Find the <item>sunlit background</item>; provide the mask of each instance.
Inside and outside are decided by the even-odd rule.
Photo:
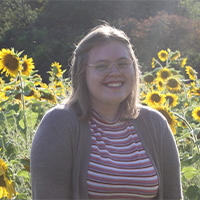
[[[200,78],[200,1],[194,0],[167,0],[97,1],[21,0],[0,0],[0,199],[5,200],[9,199],[18,200],[31,199],[30,149],[35,132],[42,118],[47,110],[56,105],[62,103],[71,92],[69,75],[70,59],[75,46],[88,30],[106,21],[111,25],[124,30],[130,38],[142,71],[140,86],[140,103],[151,107],[159,111],[166,119],[174,135],[180,155],[183,194],[185,200],[200,200],[200,194]]]

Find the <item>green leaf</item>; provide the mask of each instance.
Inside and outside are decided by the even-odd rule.
[[[195,130],[194,128],[193,134],[197,136],[200,132],[200,128],[196,128]]]
[[[196,185],[193,185],[189,186],[185,194],[186,194],[187,197],[191,200],[196,200],[200,199],[200,190]]]
[[[13,110],[17,113],[19,110],[19,105],[17,104],[13,104],[15,105],[8,105],[7,108],[9,110]]]
[[[185,138],[190,137],[190,133],[187,133],[181,136],[176,139],[178,141]]]
[[[182,161],[181,162],[182,167],[185,166],[186,167],[191,165],[196,162],[200,159],[200,154],[195,154],[195,155],[186,159],[185,159]]]
[[[30,175],[28,171],[24,169],[21,170],[17,172],[17,176],[20,176],[26,178],[30,178]]]
[[[180,159],[182,160],[188,158],[189,157],[189,153],[188,152],[184,152],[184,153],[180,155]]]
[[[3,101],[0,103],[0,107],[1,107],[8,102],[14,97],[10,96],[7,100]]]
[[[27,195],[24,193],[18,193],[16,199],[21,200],[27,200]]]
[[[195,143],[196,145],[200,145],[200,139],[198,139]]]
[[[40,88],[39,90],[44,93],[46,94],[50,94],[50,93],[49,89],[44,88]]]
[[[27,81],[26,84],[26,86],[34,87],[34,83],[31,81]]]
[[[182,172],[188,180],[189,179],[190,179],[194,177],[198,172],[194,167],[184,167],[182,170]]]
[[[21,119],[18,123],[21,128],[24,129],[25,128],[24,119]]]
[[[38,117],[39,113],[34,112],[30,112],[27,114],[29,114],[27,118],[27,124],[33,128],[34,128],[37,122]]]
[[[11,160],[10,162],[12,165],[21,163],[18,161],[20,160]]]
[[[25,50],[23,50],[19,52],[16,52],[16,54],[19,58],[21,55],[24,51]]]
[[[29,95],[32,89],[28,86],[25,86],[24,91],[24,95]]]

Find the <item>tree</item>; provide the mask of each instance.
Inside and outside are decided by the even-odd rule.
[[[192,67],[199,71],[200,55],[199,57],[200,35],[200,21],[195,20],[186,18],[178,15],[170,15],[164,11],[159,13],[154,17],[150,17],[149,19],[139,20],[132,18],[120,21],[120,24],[130,37],[135,49],[136,53],[138,56],[140,63],[143,67],[143,71],[148,71],[151,67],[152,57],[155,57],[158,51],[163,50],[171,49],[173,51],[179,50],[183,55],[188,57],[188,63],[190,63]]]
[[[3,0],[0,2],[1,20],[1,26],[4,32],[5,31],[14,27],[22,28],[26,28],[36,20],[37,16],[41,10],[40,10],[37,8],[32,9],[31,4],[33,3],[27,0]],[[41,6],[42,8],[42,1],[43,3],[45,2],[40,0]],[[39,6],[39,1],[35,1],[36,4],[37,2]]]

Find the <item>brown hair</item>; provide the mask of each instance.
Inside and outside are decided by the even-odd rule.
[[[116,41],[120,42],[125,45],[128,49],[130,53],[131,58],[133,61],[133,66],[135,71],[133,79],[134,79],[134,86],[132,92],[128,96],[121,104],[121,119],[124,119],[137,117],[139,109],[137,105],[138,105],[139,101],[139,82],[140,72],[137,59],[135,55],[131,45],[130,40],[127,36],[123,31],[110,26],[107,24],[101,25],[94,28],[82,39],[76,47],[72,57],[71,64],[71,85],[72,93],[67,101],[67,105],[74,108],[78,115],[81,120],[86,120],[86,121],[91,119],[92,113],[91,104],[89,96],[89,91],[86,82],[86,75],[85,70],[87,65],[89,52],[94,46],[111,41]]]

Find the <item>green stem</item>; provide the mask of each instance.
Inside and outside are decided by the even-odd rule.
[[[162,64],[156,59],[155,58],[156,63],[160,65],[161,68],[163,68]]]
[[[196,138],[194,134],[194,130],[193,129],[189,123],[185,118],[174,112],[173,113],[173,114],[182,120],[186,125],[189,129],[190,133],[192,134],[192,138],[194,142],[195,143],[197,139]],[[200,153],[200,150],[197,144],[197,152]]]
[[[24,88],[22,78],[20,72],[19,73],[19,77],[21,89],[21,95],[22,105],[24,113],[24,126],[25,136],[26,146],[27,144],[27,120],[25,106],[24,90]]]

